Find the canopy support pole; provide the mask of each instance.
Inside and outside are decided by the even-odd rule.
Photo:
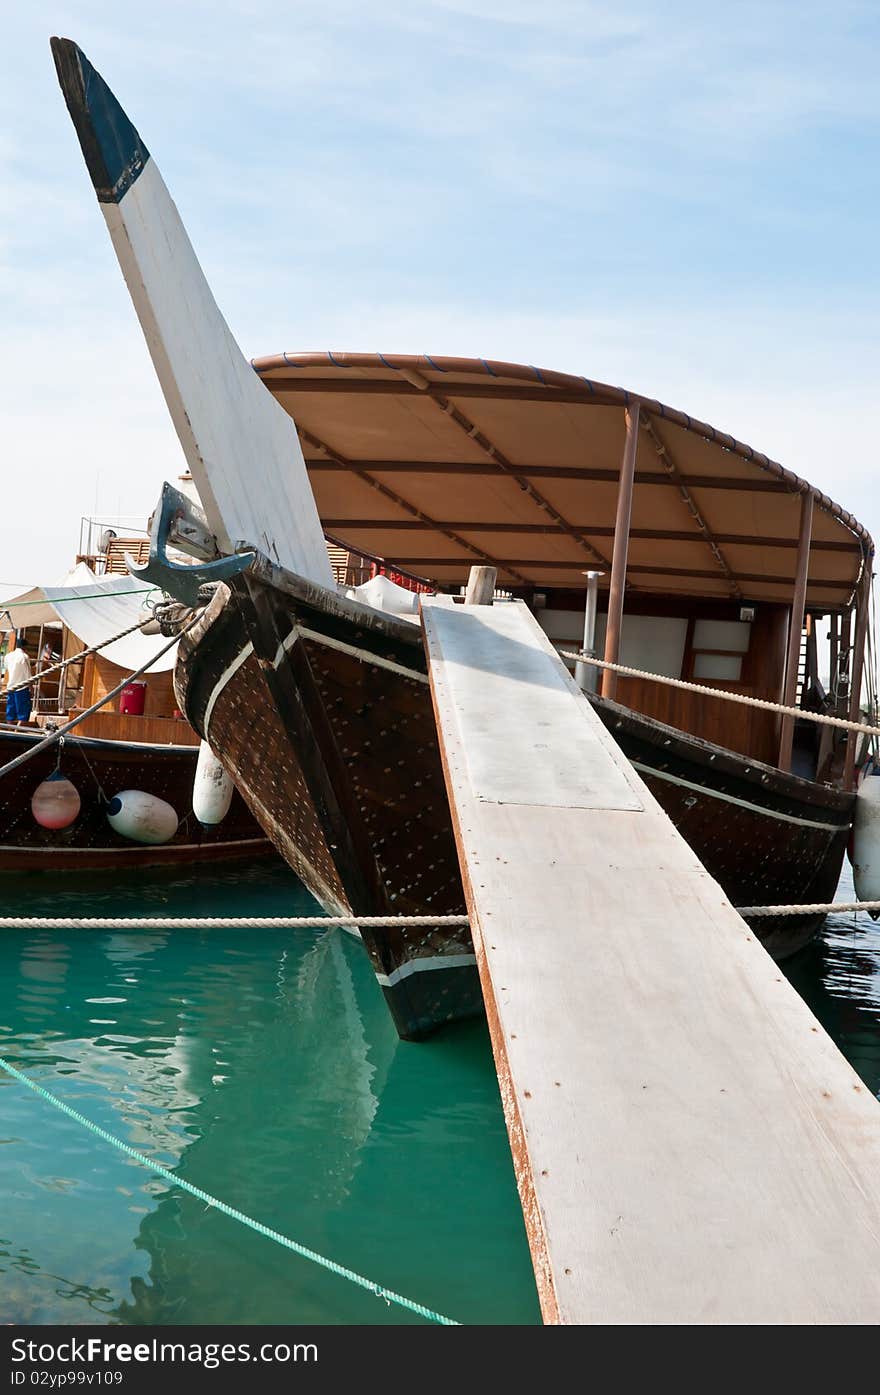
[[[851,722],[859,720],[865,645],[870,604],[871,580],[870,559],[866,558],[857,603],[855,633],[851,659],[848,718]],[[847,736],[843,783],[844,789],[848,790],[854,787],[856,749],[860,743],[858,733],[848,732]]]
[[[813,514],[813,493],[805,492],[802,496],[795,585],[791,608],[783,701],[784,706],[794,706],[796,701],[798,672],[804,618]],[[782,720],[778,764],[781,771],[788,772],[791,768],[794,728],[794,718],[785,716]]]
[[[640,408],[637,400],[625,407],[626,431],[624,451],[620,471],[610,584],[604,660],[609,663],[618,663],[623,610],[635,466],[637,452]],[[617,688],[617,675],[606,669],[603,673],[601,695],[614,700]]]
[[[831,612],[829,616],[829,676],[828,683],[829,693],[834,704],[835,716],[837,713],[837,690],[839,622],[840,618],[836,612]]]

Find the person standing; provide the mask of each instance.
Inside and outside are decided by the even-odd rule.
[[[19,687],[17,691],[10,691],[20,684],[28,683],[32,676],[30,661],[22,643],[22,638],[13,632],[10,643],[14,645],[6,655],[5,672],[7,688],[6,709],[6,722],[11,723],[28,723],[31,712],[31,691],[29,687]]]

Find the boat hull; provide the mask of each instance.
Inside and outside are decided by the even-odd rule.
[[[192,813],[192,792],[199,747],[68,737],[63,742],[62,769],[80,791],[81,812],[71,827],[60,831],[40,827],[31,814],[30,799],[37,785],[54,771],[58,757],[58,746],[49,747],[4,777],[0,814],[0,871],[83,870],[179,864],[272,854],[272,846],[240,797],[235,795],[225,820],[213,829],[199,826]],[[109,798],[125,789],[143,790],[171,804],[182,820],[177,832],[166,845],[137,844],[115,832],[108,823],[101,791]],[[0,764],[6,763],[44,739],[44,730],[0,730]]]
[[[465,906],[419,627],[348,602],[323,589],[271,569],[283,586],[245,577],[219,590],[196,628],[182,640],[174,684],[182,710],[223,761],[263,829],[329,914],[390,915],[461,914]],[[690,845],[737,906],[829,900],[834,892],[851,823],[854,798],[763,766],[595,697],[595,708]],[[401,1037],[417,1039],[445,1023],[483,1010],[470,933],[439,926],[363,931],[363,938]],[[776,958],[794,953],[817,931],[821,917],[755,918],[751,928]]]

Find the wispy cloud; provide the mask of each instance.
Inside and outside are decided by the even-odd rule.
[[[109,6],[102,0],[32,0],[5,15],[0,92],[0,295],[5,312],[0,369],[5,454],[45,489],[42,515],[58,510],[53,574],[70,559],[74,518],[93,507],[95,475],[105,504],[149,511],[162,476],[177,473],[180,456],[58,90],[47,46],[49,32],[67,33],[81,42],[141,128],[180,208],[219,301],[247,353],[323,346],[461,352],[528,360],[626,383],[715,422],[806,474],[878,529],[865,405],[877,379],[875,257],[878,196],[872,182],[880,108],[876,77],[880,11],[862,0],[741,0],[736,4],[499,0],[334,0],[269,7],[246,0]],[[5,544],[19,574],[31,564],[31,545],[10,529]]]

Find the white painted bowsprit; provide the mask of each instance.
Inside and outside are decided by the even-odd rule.
[[[112,93],[78,47],[68,39],[51,40],[61,85],[158,377],[206,515],[221,552],[230,553],[245,543],[292,571],[329,587],[334,585],[322,531],[294,423],[264,387],[241,352],[214,299],[174,203],[149,152]]]

